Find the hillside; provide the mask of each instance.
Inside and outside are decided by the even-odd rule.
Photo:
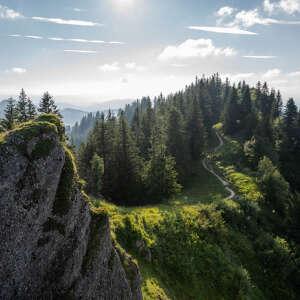
[[[200,300],[205,299],[298,299],[300,275],[299,220],[300,113],[293,98],[284,103],[280,92],[268,88],[267,83],[258,83],[254,88],[243,82],[233,86],[227,79],[224,83],[216,73],[213,77],[197,79],[183,90],[165,97],[161,95],[153,99],[143,98],[129,105],[117,116],[101,114],[86,142],[80,145],[76,158],[80,175],[86,182],[85,189],[94,205],[109,212],[112,233],[120,245],[138,261],[143,280],[142,288],[144,299]]]
[[[222,163],[229,163],[225,160],[215,161],[212,156],[226,155],[235,151],[228,141],[223,147],[217,148],[216,152],[207,151],[206,158],[209,165],[220,178],[229,181],[229,189],[234,190],[236,194],[231,200],[230,194],[218,179],[199,164],[195,169],[197,175],[191,183],[181,194],[158,205],[151,205],[144,207],[127,208],[113,205],[103,200],[92,198],[93,204],[108,211],[112,230],[120,244],[137,259],[143,278],[143,296],[145,300],[164,299],[180,300],[201,299],[298,299],[297,283],[300,279],[293,246],[283,238],[272,234],[263,224],[264,218],[261,205],[257,200],[262,197],[254,178],[246,174],[230,171],[223,173],[218,167]],[[211,144],[216,145],[217,140]]]

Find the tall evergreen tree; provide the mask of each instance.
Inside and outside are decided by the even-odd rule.
[[[110,197],[119,203],[133,204],[137,204],[137,197],[139,194],[138,190],[142,187],[141,184],[141,163],[139,159],[137,150],[135,145],[132,139],[129,127],[123,111],[120,116],[119,123],[118,141],[116,147],[116,179],[113,186]]]
[[[153,107],[152,109],[151,101],[149,100],[146,105],[146,110],[144,114],[143,115],[141,124],[142,134],[143,140],[141,144],[141,149],[140,149],[142,157],[144,158],[148,158],[149,156],[149,151],[151,147],[151,143],[150,142],[152,130],[155,124],[155,115]]]
[[[158,201],[166,198],[166,199],[180,191],[181,187],[177,182],[178,174],[175,169],[175,160],[171,156],[167,155],[167,149],[165,143],[166,138],[162,128],[156,125],[153,129],[151,140],[151,145],[150,158],[146,166],[145,175],[145,184],[147,196],[150,201]]]
[[[251,113],[252,109],[251,97],[250,90],[249,86],[247,85],[244,89],[242,96],[241,108],[242,118],[244,118]]]
[[[48,92],[45,92],[42,97],[40,102],[39,105],[38,111],[41,113],[51,114],[55,114],[59,116],[60,117],[62,117],[58,108],[57,107],[53,98]]]
[[[4,130],[11,130],[15,128],[16,122],[18,119],[18,113],[15,106],[14,101],[12,98],[9,98],[8,103],[4,111],[4,119],[2,119],[0,123]]]
[[[238,98],[237,89],[233,86],[231,90],[231,93],[225,105],[224,114],[224,130],[225,134],[233,134],[237,131],[238,127],[238,120],[240,120],[239,110],[238,103]]]
[[[16,109],[18,113],[18,122],[25,122],[29,120],[28,114],[27,112],[28,102],[28,98],[24,90],[25,89],[22,89],[19,95],[19,97],[18,101],[16,105]]]
[[[30,98],[28,98],[27,105],[27,112],[28,120],[31,120],[35,118],[37,114],[36,111],[35,105],[33,103]]]
[[[189,155],[189,151],[187,147],[187,142],[184,122],[183,117],[180,111],[176,107],[171,107],[167,121],[167,145],[168,153],[175,159],[176,163],[176,171],[180,174],[179,178],[180,184],[186,179],[188,171]]]
[[[272,115],[273,119],[275,119],[281,116],[282,115],[282,111],[283,103],[280,91],[278,91],[276,95],[276,98],[273,104],[272,111]]]
[[[294,189],[300,190],[300,171],[299,167],[300,161],[300,140],[299,135],[298,110],[294,101],[291,97],[287,102],[283,116],[283,140],[281,144],[280,150],[281,172],[289,182],[292,186],[293,190]]]
[[[202,118],[200,109],[200,105],[194,97],[192,104],[192,110],[190,113],[190,117],[187,124],[187,130],[189,137],[189,146],[191,157],[194,160],[200,159],[202,153],[204,142],[204,131]]]

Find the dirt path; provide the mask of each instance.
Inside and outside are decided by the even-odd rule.
[[[213,169],[210,168],[207,164],[206,158],[205,157],[202,161],[203,167],[212,174],[222,183],[225,188],[230,194],[231,195],[224,199],[231,199],[235,197],[236,193],[231,189],[230,190],[229,184],[226,180],[222,179],[219,175],[215,173]],[[214,150],[215,151],[216,151],[225,144],[222,138],[216,130],[216,134],[220,143]]]

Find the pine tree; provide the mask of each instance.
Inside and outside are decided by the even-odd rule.
[[[139,159],[137,150],[135,145],[132,139],[129,126],[125,117],[124,112],[122,112],[119,119],[119,125],[118,140],[116,148],[116,170],[115,168],[116,175],[116,179],[113,186],[112,185],[111,195],[110,195],[113,200],[118,203],[129,204],[136,204],[138,194],[141,187],[141,176],[140,172],[141,168],[141,163]]]
[[[282,115],[282,111],[283,103],[280,91],[278,91],[276,97],[276,98],[273,104],[272,111],[272,115],[273,119],[275,119],[281,116]]]
[[[8,101],[8,103],[4,111],[4,119],[2,119],[0,123],[4,130],[10,130],[14,129],[14,128],[18,119],[18,114],[15,106],[14,101],[11,97]]]
[[[230,135],[235,133],[238,129],[238,120],[240,120],[238,102],[238,96],[236,88],[233,86],[229,97],[226,104],[225,103],[224,116],[224,133]]]
[[[189,159],[189,151],[187,146],[187,142],[183,117],[180,111],[174,107],[171,107],[167,121],[167,145],[168,153],[175,159],[176,163],[176,169],[179,174],[179,181],[182,182],[186,179],[188,171]]]
[[[36,116],[36,110],[35,106],[31,100],[32,99],[28,98],[27,105],[27,112],[28,120],[31,120],[35,118]]]
[[[95,153],[90,163],[91,169],[90,167],[91,173],[91,178],[90,189],[93,195],[97,196],[101,195],[103,181],[104,169],[104,162],[102,158],[100,157]]]
[[[272,225],[279,227],[284,226],[284,222],[288,214],[288,210],[291,203],[290,193],[289,189],[289,185],[283,177],[278,170],[272,163],[270,159],[265,157],[259,162],[258,169],[258,182],[264,195],[262,206],[263,206],[264,212]]]
[[[149,152],[151,145],[150,141],[152,130],[155,124],[155,117],[154,110],[152,107],[150,99],[149,101],[145,102],[147,103],[146,110],[143,116],[141,124],[142,134],[143,140],[141,144],[141,149],[140,149],[142,157],[146,159],[149,157]]]
[[[283,116],[283,138],[280,149],[281,172],[285,177],[291,185],[293,189],[297,189],[300,190],[300,171],[299,167],[300,159],[300,148],[299,146],[300,140],[299,136],[298,109],[293,99],[291,97],[287,102]]]
[[[204,131],[202,118],[199,104],[195,98],[194,97],[192,104],[192,110],[190,113],[190,117],[187,124],[187,130],[189,137],[189,146],[191,157],[194,160],[200,159],[202,153],[204,142]]]
[[[293,98],[290,98],[287,103],[286,106],[283,117],[283,120],[286,133],[289,137],[293,135],[296,125],[298,114],[297,107],[295,103]]]
[[[165,143],[166,138],[162,128],[155,126],[152,133],[151,142],[150,159],[146,166],[145,175],[145,183],[147,196],[150,201],[160,201],[166,199],[180,191],[181,187],[177,182],[178,174],[175,169],[175,160],[171,156],[167,155],[167,149]]]
[[[55,114],[59,116],[60,117],[62,117],[59,110],[55,104],[53,97],[47,92],[45,92],[42,97],[41,101],[40,101],[38,110],[40,113],[51,114]]]
[[[247,115],[251,113],[252,109],[251,97],[250,93],[250,89],[248,85],[244,88],[243,96],[242,94],[242,100],[241,107],[242,117],[246,117]]]
[[[134,138],[136,144],[138,148],[140,153],[143,151],[143,143],[145,138],[142,129],[141,114],[141,110],[139,106],[137,106],[132,119],[131,126],[131,131]]]
[[[28,98],[24,90],[25,89],[22,89],[19,95],[19,97],[18,101],[16,105],[16,109],[18,113],[18,122],[25,122],[29,120],[29,118],[27,112],[28,102]]]

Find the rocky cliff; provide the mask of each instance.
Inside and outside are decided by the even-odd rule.
[[[35,120],[21,125],[13,131],[0,136],[0,299],[142,299],[140,284],[141,280],[138,268],[134,262],[119,247],[117,251],[111,238],[108,217],[104,211],[91,207],[87,198],[81,190],[81,184],[78,178],[72,155],[64,145],[64,129],[59,119],[52,115],[42,115]]]

